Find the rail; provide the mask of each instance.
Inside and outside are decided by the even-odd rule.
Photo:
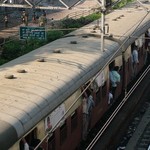
[[[129,97],[134,91],[137,87],[142,81],[147,74],[149,73],[150,69],[150,65],[149,65],[139,78],[130,90],[125,96],[124,98],[118,106],[114,111],[110,117],[108,119],[101,129],[99,131],[95,137],[91,142],[86,149],[87,150],[92,150],[92,149],[94,146],[98,141],[107,128],[113,120],[123,106],[127,101]]]

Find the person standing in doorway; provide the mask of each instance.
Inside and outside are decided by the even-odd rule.
[[[135,46],[134,47],[131,51],[131,59],[132,65],[133,75],[132,75],[134,78],[137,72],[139,62],[138,55],[138,48],[139,47]]]
[[[117,85],[120,81],[121,78],[119,72],[119,66],[116,66],[110,70],[109,75],[110,80],[111,84],[111,89],[113,97],[114,98],[115,97],[115,93],[117,86]]]

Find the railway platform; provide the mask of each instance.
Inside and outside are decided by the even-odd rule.
[[[71,9],[55,10],[57,9],[51,10],[46,10],[47,12],[47,16],[46,14],[47,20],[47,22],[46,29],[50,24],[53,17],[53,22],[63,19],[69,15],[72,14],[76,15],[77,12],[85,11],[85,10],[89,9],[89,10],[93,8],[97,8],[99,6],[97,2],[92,0],[87,0],[79,4]],[[14,36],[18,33],[20,26],[23,26],[23,24],[20,24],[13,27],[9,27],[9,23],[8,26],[8,28],[2,29],[2,28],[1,26],[0,37],[7,38],[13,36]],[[40,25],[37,23],[33,23],[31,20],[28,25],[29,26],[33,26],[35,27]],[[16,18],[16,20],[14,19],[16,22],[17,20]]]

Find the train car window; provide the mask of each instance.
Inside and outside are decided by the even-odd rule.
[[[106,96],[107,92],[107,88],[106,84],[107,86],[106,81],[102,87],[102,97],[104,98]]]
[[[131,44],[131,52],[133,50],[135,46],[135,42]]]
[[[139,48],[138,53],[139,61],[140,59],[143,54],[141,53],[143,53],[141,48]]]
[[[109,66],[109,70],[112,70],[113,69],[115,65],[115,61],[114,61],[110,63]]]
[[[26,137],[27,141],[31,146],[33,141],[33,140],[37,138],[37,128],[34,129],[34,130],[29,133]]]
[[[148,44],[150,41],[150,31],[146,31],[145,36],[145,49],[147,49],[148,45]]]
[[[37,141],[38,143],[37,139],[38,141],[37,136],[37,128],[36,128],[30,132],[26,137],[21,140],[19,144],[20,148],[20,150],[24,150],[24,143],[26,142],[27,143],[29,147],[34,147],[36,143]]]
[[[53,133],[48,140],[48,150],[55,150],[55,135]]]
[[[127,60],[128,66],[128,71],[130,71],[131,63],[130,65],[130,60],[129,59]]]
[[[71,132],[72,132],[76,129],[77,125],[78,115],[77,114],[77,110],[75,110],[71,115]]]
[[[67,127],[66,120],[62,126],[61,124],[60,131],[60,144],[63,144],[67,137]]]
[[[19,150],[24,150],[24,143],[22,139],[19,143]]]
[[[96,94],[96,105],[98,105],[100,103],[101,99],[101,90],[102,92],[101,88],[102,87],[100,87]]]
[[[21,140],[19,144],[20,148],[20,150],[24,150],[24,147],[28,145],[29,148],[35,148],[36,146],[36,144],[37,146],[40,141],[41,140],[37,139],[37,128],[36,128],[30,132],[26,137]]]

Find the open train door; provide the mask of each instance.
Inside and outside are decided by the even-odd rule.
[[[68,7],[68,9],[73,7],[79,4],[80,3],[82,3],[86,0],[72,0],[74,1],[68,0],[59,0],[59,2],[61,2],[67,9]]]

